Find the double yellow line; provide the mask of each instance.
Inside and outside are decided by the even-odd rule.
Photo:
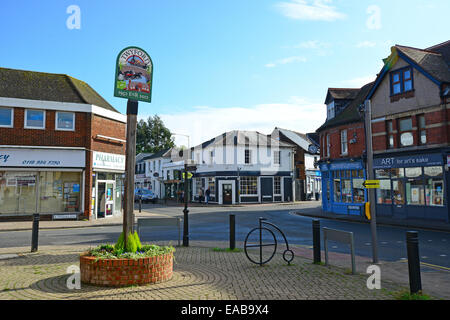
[[[444,271],[450,272],[450,268],[448,267],[447,267],[436,265],[431,264],[423,262],[420,262],[421,265],[431,268],[439,270]],[[406,262],[409,260],[400,260],[400,262]]]

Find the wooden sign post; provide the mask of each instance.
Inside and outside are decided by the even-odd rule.
[[[120,52],[116,61],[116,70],[114,92],[114,96],[128,99],[127,106],[126,160],[126,165],[123,222],[123,228],[125,247],[128,241],[128,235],[133,232],[134,218],[134,181],[136,157],[136,140],[138,101],[151,102],[151,98],[153,78],[153,63],[149,55],[143,50],[137,47],[127,47]]]

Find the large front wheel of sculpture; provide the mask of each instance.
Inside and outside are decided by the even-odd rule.
[[[247,235],[244,244],[244,250],[247,257],[251,262],[257,264],[262,265],[268,262],[272,259],[276,252],[277,247],[277,243],[276,238],[274,234],[270,229],[262,227],[262,228],[257,227],[251,230]],[[259,262],[251,258],[248,251],[251,248],[259,248]],[[264,243],[262,237],[263,231],[267,231],[271,236],[273,240],[273,243]],[[269,247],[273,246],[273,252],[269,254],[267,259],[264,259],[263,255],[268,252],[264,252],[263,247]],[[252,233],[258,237],[256,243],[249,243],[249,238],[251,241],[251,237]]]

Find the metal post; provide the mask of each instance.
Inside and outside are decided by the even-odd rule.
[[[187,163],[185,163],[184,168],[184,175],[185,173],[184,182],[184,202],[185,204],[183,212],[184,214],[184,219],[183,240],[183,246],[188,247],[189,245],[189,240],[188,219],[188,211],[189,213],[188,206],[188,185],[187,183],[188,179]]]
[[[127,107],[127,131],[126,154],[126,167],[124,203],[123,222],[123,229],[125,245],[125,248],[128,240],[128,234],[132,232],[133,226],[134,200],[134,179],[136,156],[136,133],[137,123],[138,101],[128,100]]]
[[[230,220],[230,249],[233,250],[235,249],[235,216],[234,214],[230,214],[229,218]]]
[[[408,231],[406,234],[407,249],[408,261],[409,279],[410,285],[410,290],[411,294],[415,294],[422,290],[421,282],[420,265],[419,255],[418,240],[418,232],[414,231]]]
[[[40,214],[38,213],[34,213],[36,214],[33,214],[32,237],[31,253],[32,252],[36,252],[38,249],[38,240],[39,226]]]
[[[139,213],[141,213],[142,205],[142,196],[139,196]]]
[[[262,221],[265,219],[261,217],[260,216],[259,223],[259,241],[260,257],[260,266],[262,266],[263,265],[262,260]]]
[[[316,219],[315,218],[312,222],[313,234],[313,249],[314,263],[320,263],[321,261],[321,252],[320,233],[320,221]]]
[[[365,120],[366,140],[367,162],[367,172],[368,180],[374,180],[373,159],[372,133],[371,120],[371,101],[366,99],[365,104]],[[370,222],[372,239],[372,243],[373,263],[378,263],[378,246],[377,241],[376,218],[375,193],[375,189],[371,188],[368,191],[369,197],[371,218]]]

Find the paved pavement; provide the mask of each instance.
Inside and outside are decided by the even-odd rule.
[[[282,257],[283,248],[279,248],[274,258],[261,268],[247,260],[244,252],[228,252],[214,248],[226,248],[228,244],[224,242],[209,242],[191,241],[189,247],[176,247],[173,279],[167,282],[139,287],[113,288],[104,288],[82,284],[81,290],[70,290],[65,286],[68,278],[67,268],[72,265],[79,266],[79,254],[88,248],[81,246],[42,246],[37,253],[29,253],[30,247],[0,249],[0,300],[19,299],[58,299],[69,300],[73,299],[170,300],[320,300],[384,300],[395,299],[396,293],[409,291],[407,263],[381,263],[381,290],[369,290],[366,285],[369,274],[365,273],[370,262],[367,258],[357,257],[357,275],[350,274],[350,258],[347,254],[330,253],[330,266],[312,264],[312,249],[305,246],[292,246],[295,256],[289,267]],[[450,299],[448,273],[436,271],[439,276],[422,273],[423,291],[437,299]],[[170,242],[155,242],[161,245],[166,245]],[[242,249],[242,243],[238,243],[237,247]]]
[[[406,261],[389,262],[383,261],[379,264],[381,271],[381,290],[369,290],[366,286],[367,277],[366,270],[371,263],[370,258],[356,256],[357,275],[348,274],[351,268],[350,256],[346,254],[330,252],[330,266],[316,265],[312,263],[312,247],[298,245],[290,246],[296,255],[291,266],[287,266],[282,257],[283,248],[279,248],[274,259],[262,268],[249,262],[243,252],[217,252],[212,248],[226,248],[228,243],[222,242],[190,241],[190,247],[177,247],[175,255],[174,276],[169,282],[140,287],[117,288],[113,289],[82,285],[81,290],[70,290],[66,289],[67,267],[79,264],[78,255],[88,248],[81,246],[40,246],[38,253],[30,253],[30,247],[0,248],[0,299],[140,299],[163,300],[230,300],[325,299],[395,299],[395,293],[409,290],[408,266]],[[422,264],[421,272],[423,292],[439,299],[450,299],[450,270]],[[103,225],[122,225],[122,216],[92,221],[40,221],[40,229],[91,227]],[[33,224],[29,222],[0,222],[0,231],[13,230],[29,230]],[[136,217],[149,216],[163,216],[165,212],[157,214],[145,211],[135,211]],[[244,244],[238,243],[238,248],[242,248]],[[155,242],[160,245],[168,242]],[[322,251],[322,262],[325,257]],[[175,238],[171,243],[176,244]]]

